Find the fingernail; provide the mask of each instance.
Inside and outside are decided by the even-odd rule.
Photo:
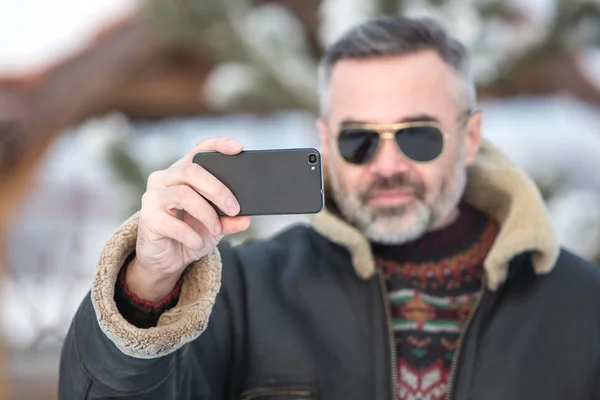
[[[220,222],[221,221],[217,221],[214,227],[214,233],[215,235],[219,235],[220,234],[222,230],[222,226]]]
[[[240,143],[237,141],[232,139],[228,139],[226,143],[228,146],[229,147],[233,149],[238,149],[240,147]]]
[[[239,213],[240,209],[240,207],[237,201],[231,198],[226,201],[226,206],[230,212],[231,214],[236,215]]]

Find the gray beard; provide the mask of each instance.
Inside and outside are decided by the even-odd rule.
[[[459,203],[466,187],[466,170],[464,160],[462,156],[450,175],[447,175],[442,182],[439,194],[435,199],[426,200],[426,193],[423,187],[414,200],[408,203],[392,207],[373,207],[368,205],[366,193],[349,193],[339,180],[332,165],[330,167],[333,197],[340,212],[346,221],[354,226],[360,231],[371,241],[384,244],[403,244],[417,239],[447,218]]]

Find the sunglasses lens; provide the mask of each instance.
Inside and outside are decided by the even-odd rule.
[[[443,134],[438,128],[430,126],[418,126],[403,129],[396,133],[396,140],[400,148],[406,157],[418,162],[424,162],[431,161],[438,157],[442,152],[444,144]]]
[[[344,129],[339,133],[338,142],[339,150],[342,157],[349,163],[358,164],[364,163],[370,160],[377,150],[379,139],[379,133],[370,130],[360,129]]]

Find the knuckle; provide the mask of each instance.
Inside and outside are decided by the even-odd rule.
[[[150,173],[147,180],[147,187],[151,187],[155,186],[162,181],[162,178],[164,174],[164,171],[155,171],[151,173]]]
[[[223,191],[227,189],[224,184],[215,178],[213,179],[207,179],[205,183],[204,190],[212,196],[216,197],[220,197]]]
[[[181,167],[181,175],[188,181],[196,175],[198,174],[199,167],[197,164],[193,163],[187,163]]]
[[[224,201],[230,197],[232,197],[232,194],[230,190],[223,184],[219,182],[217,182],[216,192],[216,196],[220,199]]]
[[[178,201],[176,202],[182,203],[186,200],[189,195],[189,188],[186,186],[180,185],[172,188],[172,192],[173,200]]]
[[[142,211],[146,210],[154,204],[156,199],[156,192],[154,191],[147,191],[141,196]]]

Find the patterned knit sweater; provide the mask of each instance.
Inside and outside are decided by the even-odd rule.
[[[398,376],[399,400],[442,400],[445,396],[452,362],[461,330],[480,293],[483,261],[495,239],[498,229],[495,223],[466,204],[461,204],[459,217],[448,227],[427,234],[413,242],[398,246],[372,245],[377,261],[384,267],[392,313],[398,359]]]
[[[498,228],[495,223],[471,207],[462,204],[458,218],[453,224],[441,230],[427,234],[416,241],[399,246],[372,245],[377,261],[384,266],[388,288],[397,348],[399,400],[439,400],[444,398],[452,360],[460,331],[478,296],[481,288],[482,263],[496,236]],[[118,308],[126,320],[141,328],[148,328],[156,325],[161,314],[177,304],[182,281],[178,282],[172,293],[159,303],[152,303],[139,298],[127,288],[125,280],[127,261],[116,284],[115,299]]]

